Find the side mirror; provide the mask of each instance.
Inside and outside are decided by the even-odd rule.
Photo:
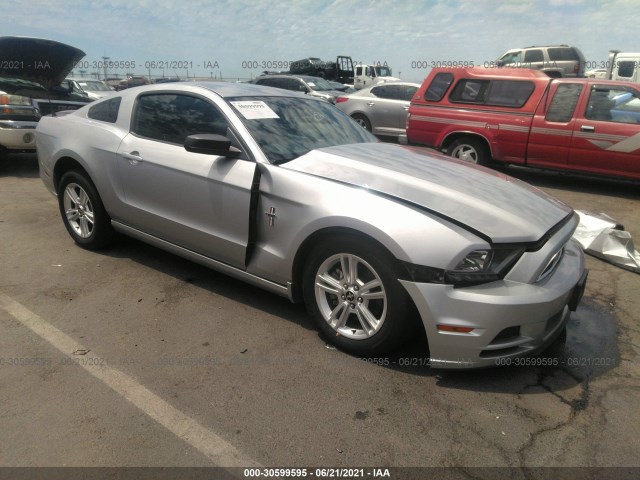
[[[506,63],[502,60],[496,60],[495,64],[499,67],[503,67],[505,64]]]
[[[231,145],[231,140],[225,136],[214,134],[194,134],[185,138],[184,147],[189,152],[209,155],[224,156],[230,158],[236,158],[243,152]]]

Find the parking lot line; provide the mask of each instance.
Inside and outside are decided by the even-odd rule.
[[[102,382],[141,410],[161,425],[205,455],[219,467],[260,467],[259,463],[243,454],[228,442],[187,415],[174,407],[139,383],[133,378],[125,373],[107,365],[100,365],[99,356],[91,352],[82,356],[87,362],[77,363],[94,377]],[[82,345],[7,295],[0,293],[0,307],[23,325],[39,336],[69,358],[79,358],[72,353],[86,350]]]

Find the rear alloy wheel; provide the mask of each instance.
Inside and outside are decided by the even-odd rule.
[[[315,319],[320,331],[328,341],[351,353],[363,355],[372,355],[385,353],[397,347],[410,332],[411,302],[405,290],[399,283],[392,267],[393,258],[382,249],[356,237],[339,239],[333,239],[316,247],[310,256],[311,261],[305,270],[303,285],[305,302],[310,313]]]
[[[63,175],[58,188],[59,209],[64,223],[69,233],[76,243],[86,249],[98,249],[104,247],[111,242],[114,232],[111,226],[110,219],[92,182],[81,173],[74,171],[69,171]]]
[[[463,137],[451,143],[447,150],[447,154],[458,159],[485,166],[489,164],[489,154],[487,149],[483,142],[475,138],[467,137]]]
[[[352,117],[356,122],[366,130],[370,132],[372,131],[371,124],[369,120],[363,115],[358,114],[354,114]]]

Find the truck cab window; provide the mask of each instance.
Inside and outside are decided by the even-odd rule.
[[[545,119],[551,122],[556,122],[567,123],[573,118],[574,112],[583,88],[581,84],[561,84],[558,87],[548,109]]]

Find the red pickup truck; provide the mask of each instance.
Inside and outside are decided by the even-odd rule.
[[[443,151],[452,156],[486,165],[494,162],[629,178],[640,179],[640,89],[633,83],[581,78],[553,79],[538,71],[513,68],[477,68],[437,68],[432,70],[412,99],[407,119],[406,140],[410,143],[427,145]]]

